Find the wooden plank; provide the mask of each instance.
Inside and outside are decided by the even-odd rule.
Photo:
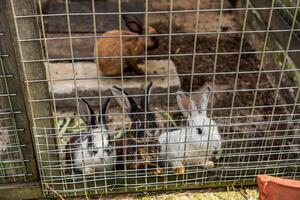
[[[68,34],[55,34],[51,33],[53,34],[47,34],[48,39],[49,38],[53,38],[55,37],[57,39],[53,39],[47,40],[47,47],[48,55],[49,59],[67,59],[71,60],[72,56],[71,57],[70,40],[68,37]],[[90,59],[87,61],[92,61],[93,59],[93,51],[95,42],[94,35],[88,34],[74,34],[73,37],[79,37],[75,39],[72,39],[73,55],[76,60],[83,60]],[[89,38],[81,38],[83,37],[91,37]]]
[[[282,32],[275,32],[274,34],[281,45],[283,49],[287,49],[288,39],[289,41],[290,32],[285,31],[291,29],[286,22],[280,15],[278,11],[279,10],[274,9],[273,12],[270,26],[271,30],[282,30]],[[255,8],[270,8],[272,4],[272,2],[267,0],[251,0],[252,3]],[[300,48],[300,40],[295,33],[292,33],[291,37],[291,41],[289,50],[299,50]],[[300,52],[289,52],[288,54],[298,68],[300,67]],[[270,9],[264,9],[262,10],[257,10],[261,16],[265,23],[268,23],[270,13]]]
[[[74,110],[74,106],[76,109],[75,88],[78,95],[82,97],[99,97],[99,85],[102,96],[111,96],[111,89],[112,85],[123,87],[130,95],[140,95],[144,93],[145,84],[145,80],[140,78],[124,78],[123,82],[120,78],[101,78],[98,84],[97,73],[97,67],[95,63],[83,62],[76,62],[75,64],[63,62],[63,63],[57,62],[53,63],[45,63],[47,74],[51,75],[52,81],[51,89],[55,96],[56,100],[56,108],[70,108]],[[168,89],[170,93],[174,93],[180,89],[180,82],[175,65],[172,61],[166,60],[148,60],[148,66],[147,70],[149,76],[147,80],[153,82],[152,94],[151,99],[151,105],[156,103],[162,106],[167,105],[167,99]],[[88,102],[93,106],[99,106],[99,99],[94,99]],[[176,104],[176,98],[170,98],[170,103]],[[145,71],[145,64],[140,64],[138,67]],[[157,75],[158,71],[161,76],[151,77],[150,75]],[[74,83],[74,73],[76,78],[76,89]],[[173,74],[169,78],[168,73]],[[72,71],[74,66],[74,72]]]
[[[126,175],[122,172],[118,172],[118,177],[114,174],[108,174],[105,176],[110,177],[105,180],[99,178],[95,181],[94,177],[85,177],[85,179],[78,177],[76,182],[72,181],[72,178],[65,181],[65,187],[69,190],[63,191],[55,190],[64,197],[81,196],[85,196],[87,193],[90,197],[101,194],[110,194],[114,195],[124,193],[136,193],[141,192],[182,190],[193,189],[214,188],[230,186],[232,187],[239,186],[256,185],[255,178],[232,180],[224,178],[220,181],[218,172],[214,172],[210,171],[206,172],[204,170],[201,172],[190,172],[184,175],[165,174],[158,176],[148,173],[145,178],[145,173],[141,172],[127,172]],[[55,194],[49,192],[49,196],[48,194],[47,197],[55,197]],[[208,175],[206,179],[198,178],[206,175],[204,174]],[[94,188],[92,189],[81,190],[81,188]],[[234,172],[228,173],[234,176]],[[107,184],[108,188],[104,188],[105,184]],[[128,187],[129,184],[132,187]],[[112,176],[113,178],[109,178]]]
[[[28,120],[28,128],[35,138],[38,143],[45,144],[40,146],[36,145],[34,146],[38,149],[34,152],[41,151],[45,151],[46,153],[36,156],[40,162],[40,172],[45,176],[60,176],[61,170],[52,170],[50,173],[49,169],[44,168],[44,165],[51,167],[59,162],[59,156],[55,153],[47,154],[48,151],[54,151],[57,149],[55,137],[50,137],[49,133],[53,134],[54,131],[45,131],[45,128],[54,128],[54,123],[52,118],[53,114],[52,112],[51,101],[43,101],[50,98],[47,82],[43,81],[47,79],[43,62],[24,62],[22,61],[35,60],[40,60],[43,58],[41,45],[39,41],[19,43],[17,39],[39,38],[36,21],[36,18],[24,18],[14,21],[14,15],[35,15],[34,5],[32,0],[14,1],[14,13],[12,9],[10,0],[0,0],[5,12],[7,24],[6,30],[10,30],[5,34],[10,34],[11,41],[7,41],[6,46],[13,45],[12,51],[10,52],[12,63],[11,70],[14,69],[17,77],[19,78],[19,83],[11,83],[11,85],[15,84],[22,92],[23,96],[18,100],[24,103]],[[29,156],[33,156],[29,151],[25,151],[24,154]],[[40,80],[42,81],[29,82],[33,80]],[[29,137],[29,131],[27,135],[22,137]],[[40,129],[36,129],[33,127],[40,127]],[[36,136],[40,136],[38,140]],[[18,32],[15,31],[17,27]],[[31,101],[36,100],[35,103]],[[45,161],[45,165],[42,161]],[[40,118],[39,120],[35,118]]]
[[[68,6],[68,10],[70,14],[70,25],[72,33],[93,33],[94,29],[92,1],[83,1],[79,2],[69,2]],[[118,12],[118,3],[110,1],[95,1],[96,21],[96,27],[97,33],[102,33],[109,30],[115,29],[119,29],[119,18],[118,14],[106,14],[104,13]],[[45,18],[47,22],[46,32],[51,33],[68,33],[68,20],[66,15],[61,16],[50,16]],[[121,7],[123,12],[145,12],[144,1],[136,0],[131,0],[129,1],[122,1]],[[47,13],[50,14],[67,14],[67,9],[65,3],[60,3],[53,1],[55,2],[49,2],[49,5]],[[142,22],[144,18],[144,14],[135,14]],[[122,19],[122,26],[125,30],[125,25]],[[77,13],[81,13],[80,15]]]
[[[44,198],[41,186],[39,182],[29,182],[31,183],[17,184],[12,184],[4,185],[0,185],[0,199],[3,200],[10,200],[29,199],[40,199]]]
[[[20,184],[0,185],[0,200],[8,200],[31,199],[44,199],[41,186],[38,182],[31,182],[33,183]],[[178,184],[178,187],[174,186],[163,187],[163,177],[159,177],[162,187],[148,186],[147,189],[149,191],[161,191],[159,190],[168,191],[175,191],[179,189],[181,190],[205,188],[214,188],[230,186],[245,186],[256,185],[256,181],[241,181],[243,180],[235,181],[230,181],[221,183],[214,184],[216,183],[207,183],[203,185],[197,184],[188,184],[190,185],[182,184],[183,185]],[[98,189],[96,194],[90,191],[88,192],[91,197],[99,198],[99,194],[105,193],[105,190]],[[145,190],[145,186],[137,189],[128,189],[127,193],[131,193],[144,192]],[[113,195],[125,193],[123,189],[116,189],[112,192],[108,192]],[[76,192],[77,196],[85,196],[85,191],[81,192]],[[148,178],[147,183],[156,181],[156,178]],[[173,176],[172,180],[177,181],[181,179],[181,177]],[[56,194],[51,193],[48,197],[57,198]],[[70,197],[76,195],[70,192],[67,196]],[[72,188],[73,184],[69,184],[68,187]],[[101,185],[99,180],[97,185]],[[85,186],[82,184],[78,188]],[[135,184],[135,181],[130,181],[134,184]]]

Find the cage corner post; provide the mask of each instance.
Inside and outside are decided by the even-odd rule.
[[[48,181],[42,177],[61,176],[60,170],[54,167],[60,162],[57,149],[55,124],[53,120],[53,116],[52,107],[45,67],[44,68],[42,49],[38,32],[38,25],[36,16],[36,12],[33,1],[29,0],[20,1],[0,0],[0,7],[4,8],[1,17],[6,17],[2,24],[6,31],[6,37],[4,46],[7,48],[10,55],[8,60],[10,65],[9,70],[15,74],[15,82],[11,82],[12,87],[19,91],[19,97],[14,99],[17,106],[23,105],[23,116],[19,118],[20,123],[28,123],[24,127],[27,132],[19,139],[23,139],[28,142],[29,147],[22,152],[26,156],[32,156],[35,161],[34,166],[27,166],[28,170],[34,174],[34,180],[37,181],[41,180],[42,186]],[[61,184],[52,182],[47,185],[58,190]],[[49,190],[44,187],[44,194]]]

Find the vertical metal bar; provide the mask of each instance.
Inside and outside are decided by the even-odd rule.
[[[249,0],[247,0],[246,3],[244,14],[243,22],[242,27],[242,31],[241,40],[239,48],[238,56],[237,67],[235,73],[234,83],[233,90],[233,95],[231,103],[229,118],[229,124],[228,128],[230,131],[230,127],[232,123],[233,113],[235,98],[237,88],[237,84],[239,73],[239,71],[241,59],[243,47],[245,35],[245,32],[247,23],[249,6]],[[233,142],[231,142],[231,147],[232,149]],[[216,63],[217,61],[217,57],[215,61]],[[227,175],[227,171],[225,174],[226,174],[225,176]],[[223,175],[223,170],[222,173]],[[221,22],[221,19],[220,20]],[[229,160],[228,161],[229,163]]]
[[[74,84],[75,92],[76,104],[77,110],[77,114],[80,118],[81,116],[79,110],[79,100],[77,84],[76,72],[75,68],[74,53],[73,47],[72,34],[70,18],[69,4],[69,0],[65,0],[66,14],[67,20],[68,34],[70,46],[71,59],[73,75]],[[87,180],[85,176],[83,174],[82,179],[83,177],[83,184],[85,189],[84,191],[86,197],[88,194],[88,189]],[[81,129],[79,130],[80,142],[81,144],[82,142],[82,137],[83,135]],[[83,169],[85,168],[86,164],[84,160],[82,160],[81,164]],[[81,153],[83,154],[83,151],[85,151],[85,149],[83,149]],[[78,119],[78,124],[79,122],[79,117]],[[72,174],[74,173],[72,169]]]
[[[169,22],[168,43],[168,67],[167,65],[168,71],[168,82],[167,99],[167,114],[169,117],[170,113],[170,65],[171,55],[172,39],[171,34],[172,34],[173,16],[173,9],[174,1],[172,0],[170,0],[169,13]],[[168,188],[167,181],[168,183],[168,176],[165,176],[164,179],[164,187],[167,188]],[[166,142],[168,143],[169,134],[168,134],[170,129],[169,125],[169,121],[167,124],[167,138]],[[174,186],[178,187],[177,185],[178,177],[176,177],[176,185]],[[165,173],[169,174],[169,171],[167,167],[167,172]],[[168,152],[168,149],[165,150]]]
[[[48,71],[48,78],[50,82],[49,85],[49,89],[51,94],[53,113],[54,111],[54,119],[56,124],[58,122],[57,115],[56,105],[54,92],[53,87],[53,82],[51,72],[51,70],[49,66],[49,57],[47,41],[47,36],[45,30],[45,25],[43,15],[42,5],[41,0],[38,0],[38,5],[40,12],[40,19],[41,31],[39,28],[39,37],[42,39],[40,40],[41,46],[41,50],[44,44],[45,55],[43,50],[43,59],[47,59],[46,60]],[[58,143],[57,148],[58,146],[58,152],[61,154],[63,154],[63,150],[61,147],[61,142],[59,138],[60,137],[58,129],[57,131],[55,126],[55,131],[53,132],[57,133],[56,136]],[[60,163],[64,162],[59,160],[61,173],[62,173],[62,177],[64,177],[66,176],[64,166]],[[65,185],[65,181],[66,180],[62,179],[62,182],[64,182],[63,187],[64,190],[66,190]],[[50,156],[49,153],[48,156]]]
[[[256,85],[253,102],[252,104],[251,115],[253,115],[255,110],[255,107],[257,96],[258,91],[260,82],[261,80],[261,76],[264,64],[265,57],[266,55],[265,51],[267,50],[267,46],[269,37],[271,22],[273,14],[274,7],[275,1],[276,0],[272,0],[272,3],[270,8],[270,12],[268,20],[268,23],[266,29],[266,35],[265,35],[263,47],[261,59],[260,63],[259,68],[258,76],[256,81]]]
[[[124,76],[123,72],[124,72],[123,53],[123,41],[122,22],[122,4],[121,0],[118,0],[118,22],[119,28],[118,26],[120,33],[119,37],[120,43],[120,51],[121,77],[121,87],[123,95],[122,96],[123,105],[125,105],[124,102],[125,102],[124,89]],[[125,160],[124,164],[123,162],[124,167],[125,177],[124,176],[125,188],[125,192],[129,191],[128,190],[128,185],[127,178],[128,180],[127,173],[127,154],[125,148],[123,149],[123,153]],[[122,126],[124,130],[126,130],[125,123],[125,110],[123,106],[122,111]],[[125,132],[123,135],[123,140],[127,139],[126,138]]]
[[[147,105],[149,102],[148,103],[147,99],[150,99],[151,95],[149,93],[149,97],[147,98],[147,92],[148,74],[148,53],[147,49],[148,43],[148,28],[149,24],[148,19],[148,8],[149,4],[148,0],[145,0],[145,20],[144,25],[145,31],[145,83],[144,92],[145,100],[144,104],[146,109],[145,110],[144,117],[144,121],[145,125],[144,128],[144,132],[146,135],[146,140],[144,149],[145,149],[144,151],[146,155],[145,154],[145,158],[148,153],[149,155],[148,144],[149,146],[148,140],[149,140],[147,132],[147,128],[148,129],[152,127],[146,127],[147,121],[147,112],[151,111]],[[145,189],[148,190],[148,175],[147,173],[148,169],[148,165],[145,165],[145,170],[144,168],[145,176]],[[137,177],[136,178],[137,180]]]
[[[229,118],[230,116],[230,122],[229,122],[231,125],[231,119],[233,114],[233,110],[235,99],[236,94],[237,86],[238,79],[240,66],[242,53],[243,49],[243,47],[245,36],[245,32],[247,23],[248,15],[249,4],[249,0],[247,0],[246,5],[245,15],[244,18],[242,28],[242,32],[240,45],[239,49],[238,58],[237,67],[235,73],[234,86],[233,90],[234,90],[232,99],[230,113]]]
[[[215,83],[216,70],[217,66],[218,55],[219,47],[221,27],[221,21],[223,16],[224,0],[221,0],[220,4],[219,15],[218,27],[217,31],[216,48],[214,58],[214,64],[213,75],[211,97],[210,115],[211,118],[213,115],[213,111],[214,97]],[[208,138],[211,138],[211,134],[210,132]],[[207,177],[207,170],[205,173],[205,177]],[[209,125],[210,127],[211,125],[211,121]],[[202,184],[204,184],[204,181],[202,181]],[[207,149],[208,151],[208,147],[207,145]],[[207,156],[207,153],[206,154]]]
[[[192,91],[193,85],[194,73],[196,61],[197,46],[198,40],[199,22],[200,4],[200,0],[198,0],[197,3],[196,9],[197,9],[196,13],[195,32],[194,38],[193,51],[192,63],[191,78],[189,94],[189,99],[191,103],[192,97]],[[199,171],[198,165],[196,171],[196,176],[195,180],[199,179],[198,178],[198,169]],[[185,142],[187,142],[187,138],[188,126],[186,130],[186,133]],[[186,156],[186,146],[185,144],[184,153],[184,159]],[[189,171],[189,168],[187,168],[186,172],[188,175]],[[188,179],[188,177],[184,178],[187,179]]]
[[[101,119],[103,119],[101,109],[102,111],[102,95],[101,90],[102,92],[101,83],[101,78],[99,62],[98,54],[97,37],[97,32],[96,13],[96,9],[95,0],[92,0],[92,6],[93,24],[93,29],[95,40],[95,56],[94,60],[96,61],[97,74],[98,88],[99,94],[98,92],[99,104],[99,109],[100,121],[101,125],[104,125],[100,127],[105,127],[103,120]],[[108,190],[107,191],[108,186],[107,179],[104,180],[105,186],[105,191],[107,194]],[[107,177],[108,175],[105,168],[104,169],[104,177]],[[96,181],[96,175],[94,175],[94,184],[97,185]],[[97,191],[95,188],[95,192],[97,195]],[[104,165],[106,164],[104,160]],[[115,175],[116,177],[116,173],[115,171]],[[104,147],[103,143],[102,144]]]
[[[43,65],[40,61],[29,63],[24,63],[27,58],[41,60],[41,51],[39,42],[27,43],[21,43],[20,40],[26,38],[36,38],[37,34],[35,20],[31,18],[25,19],[19,24],[16,16],[23,13],[27,14],[36,13],[33,9],[32,1],[23,1],[19,2],[13,1],[9,2],[13,18],[13,22],[15,27],[15,32],[17,41],[16,54],[20,56],[17,61],[18,70],[21,71],[22,76],[19,78],[26,83],[22,87],[24,93],[25,103],[27,109],[30,126],[34,134],[34,142],[37,144],[41,141],[45,141],[45,138],[40,138],[41,134],[51,141],[52,148],[56,148],[56,141],[50,135],[51,133],[47,132],[47,135],[44,135],[44,131],[40,131],[39,127],[43,127],[45,129],[54,127],[53,120],[46,118],[53,115],[51,105],[46,101],[34,102],[34,100],[41,98],[49,99],[48,86],[45,82],[39,81],[45,79],[45,70]],[[38,162],[40,173],[42,177],[49,176],[60,175],[60,172],[52,170],[48,171],[42,168],[44,160],[54,160],[54,163],[49,163],[51,167],[58,159],[58,155],[54,153],[48,158],[46,153],[37,158],[40,158]],[[37,146],[36,151],[38,155],[40,155],[40,151],[48,148]],[[40,80],[35,83],[29,83],[30,80]],[[39,120],[35,119],[41,116],[46,117]]]

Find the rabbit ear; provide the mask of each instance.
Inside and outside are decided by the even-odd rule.
[[[185,92],[179,91],[177,93],[177,102],[180,109],[182,113],[183,113],[185,117],[190,118],[191,118],[197,115],[198,113],[196,105],[194,101],[189,99],[191,98],[183,93]]]
[[[130,31],[141,34],[143,33],[143,23],[136,17],[124,15],[122,15],[123,20],[125,21],[126,25]]]
[[[204,90],[202,95],[200,99],[200,104],[199,102],[201,113],[206,115],[207,114],[207,110],[209,97],[211,93],[212,89],[210,85],[208,85]]]
[[[108,113],[110,105],[110,98],[108,98],[104,104],[103,104],[101,112],[102,116],[102,124],[107,125],[108,119]],[[99,123],[100,121],[100,115],[99,117]]]
[[[114,86],[111,89],[111,91],[116,100],[121,107],[124,108],[124,109],[127,114],[138,111],[137,110],[137,105],[134,100],[130,97],[127,96],[129,95],[125,92],[122,92],[122,89],[118,87]]]
[[[97,121],[96,118],[95,113],[89,104],[83,99],[79,99],[78,102],[78,108],[80,116],[88,126],[92,125],[96,125]]]
[[[141,97],[140,104],[141,108],[142,108],[146,111],[148,111],[150,102],[150,96],[152,89],[153,82],[151,81],[147,86],[146,94],[146,98],[145,96]]]

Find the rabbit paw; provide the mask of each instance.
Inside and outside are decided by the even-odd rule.
[[[213,168],[214,168],[214,162],[210,161],[206,161],[204,165],[205,168],[210,168],[208,169]]]
[[[163,171],[161,169],[157,169],[152,171],[154,175],[161,175]]]
[[[84,175],[91,175],[95,172],[94,171],[92,168],[88,167],[87,166],[84,170]]]
[[[179,166],[174,168],[174,172],[175,174],[179,174],[180,175],[185,173],[185,169],[184,166]]]

